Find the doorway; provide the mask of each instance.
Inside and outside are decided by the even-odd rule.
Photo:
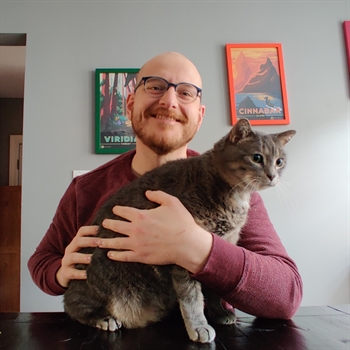
[[[23,135],[10,135],[9,161],[9,186],[22,186],[22,157],[23,139]]]
[[[24,88],[25,56],[26,44],[26,34],[0,34],[0,159],[0,274],[0,312],[20,312],[20,267],[21,245],[21,196],[22,174],[21,167],[22,151]]]

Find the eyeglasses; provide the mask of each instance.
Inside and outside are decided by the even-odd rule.
[[[152,76],[142,77],[142,78],[135,88],[134,92],[144,83],[144,88],[147,94],[155,98],[161,98],[166,92],[170,87],[174,87],[176,95],[181,102],[186,103],[190,103],[195,101],[198,96],[201,96],[202,89],[201,89],[196,86],[192,84],[183,82],[176,84],[170,83],[166,80],[160,77]]]

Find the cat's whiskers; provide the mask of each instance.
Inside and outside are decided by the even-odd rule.
[[[254,177],[252,181],[248,184],[252,186],[252,191],[255,191],[253,192],[260,190],[261,185],[261,181],[260,177]],[[251,185],[252,184],[254,185]]]
[[[244,191],[248,189],[249,191],[250,192],[255,191],[256,185],[255,187],[255,183],[257,183],[257,181],[254,177],[253,179],[246,183],[245,188],[244,186]]]
[[[288,210],[293,210],[293,212],[297,206],[298,208],[298,202],[292,191],[288,188],[289,184],[288,181],[287,181],[283,178],[276,187],[276,191],[279,198],[280,202],[285,203],[287,204]]]
[[[245,180],[239,182],[232,187],[231,188],[230,193],[240,187],[243,187],[241,185],[243,184],[244,185],[243,188],[240,189],[243,191],[244,191],[249,187],[252,182],[256,181],[257,180],[253,179],[247,183],[246,181],[243,181]]]
[[[243,181],[241,181],[237,183],[232,187],[231,188],[230,193],[233,189],[234,190],[239,187],[241,186],[239,185],[246,183]]]
[[[243,181],[238,183],[232,187],[231,188],[228,194],[230,197],[233,191],[234,192],[236,188],[240,186],[240,184],[245,183]]]
[[[235,189],[241,185],[244,184],[244,187],[241,189],[243,193],[244,192],[248,189],[249,189],[249,192],[254,192],[258,190],[259,188],[260,181],[259,178],[252,178],[249,182],[243,181],[240,182],[235,185],[231,190],[231,191]]]

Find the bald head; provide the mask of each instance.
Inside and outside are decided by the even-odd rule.
[[[179,53],[175,52],[167,52],[156,56],[144,64],[140,70],[138,76],[138,82],[142,77],[149,76],[158,76],[163,78],[173,83],[186,82],[193,84],[201,88],[202,86],[202,81],[199,73],[197,69],[193,63],[187,58],[183,55]]]

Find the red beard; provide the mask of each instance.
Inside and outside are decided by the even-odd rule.
[[[164,155],[172,152],[186,145],[190,141],[191,141],[198,129],[198,124],[190,123],[187,117],[181,114],[174,113],[163,107],[160,107],[154,110],[148,109],[144,112],[144,118],[141,114],[136,116],[132,110],[131,115],[132,126],[137,138],[141,140],[144,144],[154,151],[157,155]],[[149,130],[150,126],[146,124],[150,118],[157,118],[157,117],[173,119],[182,125],[182,133],[170,138],[158,132],[156,133]],[[170,126],[164,123],[164,131]]]

